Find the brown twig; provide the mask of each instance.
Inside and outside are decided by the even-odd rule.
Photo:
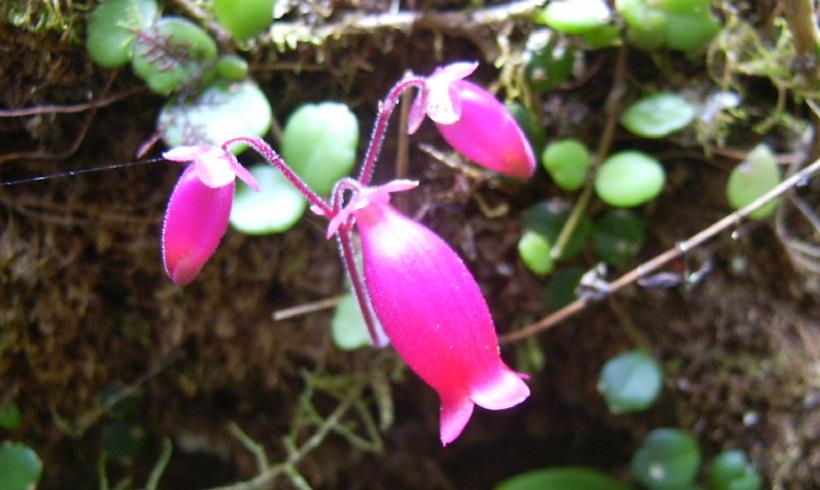
[[[786,179],[770,191],[739,210],[728,215],[701,231],[621,276],[609,284],[608,293],[610,294],[657,270],[669,262],[681,256],[727,229],[738,224],[750,214],[809,178],[820,170],[820,158]],[[555,312],[520,330],[500,336],[500,342],[509,343],[521,340],[551,328],[567,318],[582,310],[592,301],[588,298],[582,297]]]
[[[42,114],[63,113],[77,113],[106,106],[131,96],[147,90],[146,86],[139,86],[124,91],[120,93],[89,102],[83,103],[64,105],[42,105],[33,107],[18,109],[10,109],[0,110],[0,118],[24,117]]]
[[[344,295],[340,295],[328,298],[283,309],[275,311],[271,314],[273,321],[278,321],[299,316],[334,307],[337,305]]]

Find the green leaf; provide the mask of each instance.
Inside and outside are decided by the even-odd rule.
[[[11,402],[0,405],[0,428],[2,428],[11,431],[17,429],[21,425],[22,419],[20,408],[15,402]]]
[[[689,125],[696,115],[696,109],[685,98],[677,94],[669,92],[664,92],[645,97],[632,104],[622,115],[620,121],[628,130],[637,135],[649,138],[662,138]]]
[[[534,231],[544,236],[550,243],[554,244],[564,224],[568,218],[570,211],[558,201],[540,201],[527,209],[522,218],[522,227],[528,230]],[[558,260],[562,261],[570,260],[580,254],[592,229],[592,224],[588,217],[583,215]]]
[[[146,437],[146,433],[144,427],[134,422],[126,421],[116,421],[105,425],[102,430],[102,444],[103,448],[111,458],[123,462],[130,463],[138,456],[145,447]]]
[[[567,138],[555,142],[546,147],[541,157],[541,163],[559,187],[565,190],[572,191],[580,189],[585,182],[588,170],[591,164],[591,158],[588,148],[581,142],[572,138]]]
[[[644,410],[653,404],[659,395],[662,385],[662,376],[660,367],[655,359],[648,353],[641,351],[630,351],[619,355],[609,360],[603,367],[599,378],[598,389],[604,397],[611,413],[620,414]]]
[[[105,0],[96,7],[92,13],[87,27],[86,48],[92,60],[99,65],[105,68],[115,68],[126,64],[131,60],[133,44],[138,32],[148,29],[155,22],[159,15],[158,7],[155,0]]]
[[[262,235],[282,232],[291,228],[303,214],[307,206],[307,202],[305,198],[284,176],[279,170],[268,164],[259,164],[249,168],[250,173],[254,175],[260,187],[258,192],[242,182],[238,183],[234,201],[230,216],[230,223],[233,227],[241,232],[252,235]]]
[[[631,210],[623,209],[614,209],[608,211],[594,223],[591,239],[593,249],[599,258],[612,265],[620,265],[633,257],[639,252],[644,240],[644,223]]]
[[[771,190],[781,182],[780,170],[774,155],[766,144],[761,144],[756,147],[748,154],[746,159],[731,172],[727,183],[726,192],[729,203],[736,210],[744,207]],[[771,201],[748,216],[754,219],[763,219],[774,213],[780,201],[779,197]]]
[[[711,490],[759,490],[762,484],[760,477],[755,467],[748,461],[745,453],[740,450],[727,450],[717,455],[713,460],[709,468],[709,482]]]
[[[541,153],[546,143],[546,134],[543,128],[537,119],[536,115],[522,104],[518,102],[508,102],[504,105],[508,111],[514,118],[524,132],[532,147],[533,151],[537,154]]]
[[[543,23],[557,31],[569,34],[584,34],[609,23],[611,19],[611,12],[605,0],[553,0],[540,12],[535,15],[536,22]]]
[[[639,49],[652,50],[664,47],[675,50],[691,53],[699,49],[720,31],[720,25],[709,9],[710,0],[615,0],[616,9],[628,25],[627,39]]]
[[[540,94],[552,89],[558,86],[571,76],[574,63],[574,54],[572,50],[561,44],[556,36],[548,36],[540,31],[532,35],[528,41],[528,47],[524,54],[526,64],[524,76],[528,84],[533,91]]]
[[[578,299],[576,290],[585,271],[579,267],[570,267],[554,273],[544,290],[544,301],[549,311],[556,311]]]
[[[256,36],[272,24],[273,16],[274,0],[214,0],[213,5],[215,15],[218,21],[231,35],[234,39],[242,41]]]
[[[554,467],[530,471],[507,478],[494,487],[494,490],[630,490],[629,486],[593,468],[583,467]]]
[[[231,138],[239,136],[263,136],[268,130],[272,120],[272,111],[265,95],[252,80],[233,83],[216,82],[195,98],[181,103],[171,100],[163,107],[158,118],[157,126],[163,130],[163,139],[169,147],[185,145],[200,145],[209,146],[218,145]],[[230,150],[235,153],[241,152],[244,148],[235,144]]]
[[[665,182],[665,172],[662,165],[657,160],[646,154],[638,151],[622,151],[611,156],[604,161],[597,172],[595,183],[595,189],[599,198],[607,204],[617,207],[634,207],[650,201],[660,194]]]
[[[245,79],[247,76],[249,67],[247,62],[242,57],[235,55],[222,55],[216,65],[216,71],[219,76],[228,81],[239,81]]]
[[[331,324],[331,333],[334,344],[340,349],[350,351],[371,345],[371,341],[367,326],[363,317],[356,298],[352,293],[343,296],[335,308]]]
[[[38,481],[40,480],[42,472],[42,463],[39,457],[32,449],[25,445],[6,441],[0,447],[0,489],[7,490],[30,490],[36,487]]]
[[[519,241],[517,246],[519,254],[523,262],[531,271],[540,276],[544,276],[553,270],[554,264],[550,254],[552,245],[547,238],[540,234],[532,231],[525,231]]]
[[[298,108],[290,117],[285,126],[282,141],[282,157],[303,180],[318,194],[328,195],[337,180],[349,174],[355,163],[359,132],[357,119],[345,104],[335,102],[324,102],[316,104],[306,104]]]
[[[631,470],[634,477],[643,484],[653,490],[671,490],[684,488],[692,483],[700,465],[700,455],[697,443],[691,435],[681,430],[673,428],[659,428],[653,430],[647,435],[634,455],[632,461]]]
[[[174,91],[186,86],[199,86],[207,84],[214,71],[217,48],[215,41],[200,27],[187,19],[179,17],[162,17],[150,29],[146,29],[138,38],[133,50],[132,67],[135,73],[143,79],[153,91],[161,95],[167,95]]]

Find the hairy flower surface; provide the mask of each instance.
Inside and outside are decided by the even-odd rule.
[[[171,279],[178,285],[183,286],[193,281],[204,264],[214,252],[227,228],[235,189],[235,178],[238,177],[258,191],[258,185],[252,175],[240,165],[233,155],[218,148],[187,146],[173,149],[163,154],[164,158],[178,162],[193,162],[183,172],[176,184],[168,203],[162,228],[162,252],[165,269]]]
[[[475,70],[477,63],[458,62],[438,69],[425,80],[425,86],[414,102],[409,115],[408,127],[411,134],[420,126],[425,114],[431,118],[446,141],[457,151],[478,164],[506,176],[524,178],[531,177],[535,170],[535,158],[531,147],[525,135],[513,117],[499,101],[486,89],[463,79]]]
[[[460,434],[470,418],[475,404],[491,410],[499,410],[517,405],[529,396],[529,389],[520,376],[505,365],[501,358],[493,322],[489,310],[477,284],[459,257],[441,238],[424,226],[406,217],[388,203],[387,190],[380,192],[369,188],[354,205],[353,212],[361,239],[364,275],[373,308],[394,347],[410,368],[437,392],[441,401],[440,436],[443,445],[450,443]]]

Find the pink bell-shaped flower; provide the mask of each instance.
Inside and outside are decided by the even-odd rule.
[[[411,369],[437,392],[441,401],[440,422],[440,437],[443,445],[450,443],[460,434],[471,416],[475,404],[491,410],[505,409],[519,404],[529,396],[530,391],[520,375],[511,370],[501,359],[494,325],[487,305],[476,282],[457,254],[439,237],[429,229],[405,216],[389,204],[389,192],[403,190],[415,185],[398,180],[381,187],[362,189],[346,207],[353,214],[361,240],[363,266],[366,284],[374,310],[393,346]]]
[[[533,175],[536,163],[533,151],[525,135],[513,117],[499,101],[486,89],[463,79],[475,70],[477,63],[458,62],[438,69],[429,77],[425,78],[425,86],[414,101],[409,116],[409,133],[414,133],[422,122],[425,114],[431,118],[446,141],[456,150],[476,163],[503,175],[519,178],[527,178]]]
[[[252,175],[229,153],[220,148],[185,146],[166,151],[163,155],[168,160],[179,162],[194,162],[183,171],[170,197],[164,219],[162,233],[162,252],[165,269],[169,276],[177,285],[184,286],[191,282],[216,249],[227,228],[235,189],[235,178],[238,177],[255,189],[259,187]]]

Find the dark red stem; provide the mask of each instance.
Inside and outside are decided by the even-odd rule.
[[[349,223],[345,223],[338,229],[337,238],[340,247],[344,265],[346,269],[368,331],[373,346],[380,346],[380,339],[377,333],[374,320],[372,316],[367,291],[355,259],[351,231],[352,227]]]
[[[319,209],[330,220],[335,214],[334,210],[300,178],[268,144],[261,138],[240,136],[228,140],[221,145],[222,149],[227,151],[230,146],[236,143],[244,143],[250,145],[254,150],[265,158],[267,162],[280,170],[283,174],[308,200],[314,207]]]
[[[400,100],[402,93],[407,89],[413,87],[423,90],[425,83],[425,79],[417,76],[404,79],[391,88],[384,100],[379,103],[379,109],[359,175],[358,180],[364,186],[368,185],[371,179],[376,162],[378,158],[389,122],[390,117],[395,107]]]

